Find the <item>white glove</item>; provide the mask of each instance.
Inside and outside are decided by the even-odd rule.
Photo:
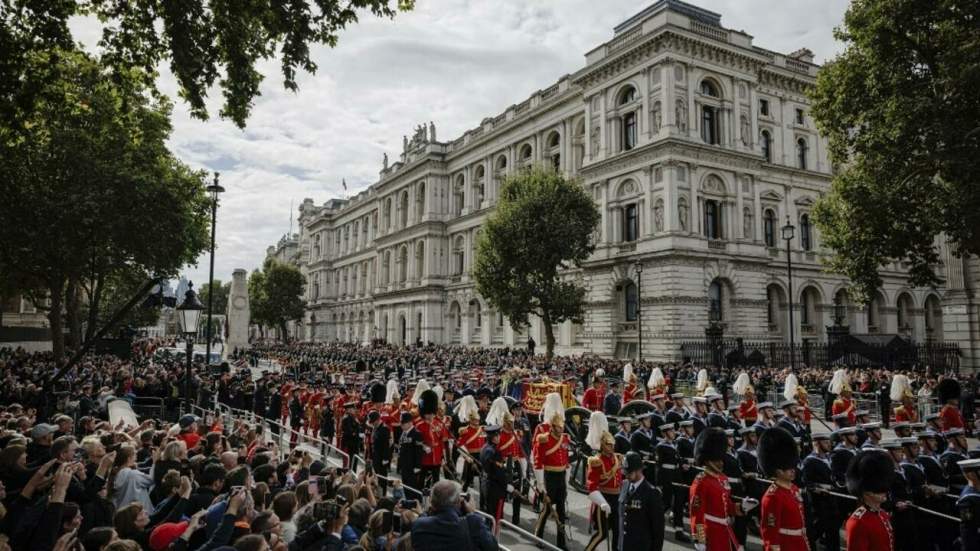
[[[423,450],[425,454],[428,454],[432,452],[432,448],[428,446],[423,445]]]
[[[748,513],[759,505],[759,501],[753,498],[747,497],[742,499],[741,504],[743,513]]]
[[[455,466],[457,474],[461,477],[464,470],[464,465],[465,461],[464,456],[460,454],[456,462]]]
[[[706,551],[706,547],[705,544],[699,543],[695,543],[694,545],[695,551]]]
[[[506,492],[511,495],[514,491],[514,486],[510,484],[508,484],[506,488]]]
[[[535,469],[534,474],[536,482],[538,488],[544,488],[544,469]]]
[[[611,509],[608,504],[604,497],[597,489],[588,495],[589,500],[596,505],[605,512],[608,513]]]
[[[518,458],[518,461],[521,468],[522,477],[525,472],[527,472],[527,459],[525,458]]]
[[[610,514],[611,510],[611,508],[609,504],[608,503],[604,503],[600,505],[600,509],[606,514]]]

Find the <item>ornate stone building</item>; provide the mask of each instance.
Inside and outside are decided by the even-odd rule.
[[[634,356],[641,324],[644,358],[677,358],[679,341],[702,337],[710,318],[719,320],[727,335],[766,340],[788,340],[787,245],[780,230],[789,220],[796,229],[789,246],[792,259],[795,339],[823,340],[836,304],[841,304],[852,333],[904,333],[920,341],[952,336],[970,342],[977,316],[968,275],[959,274],[958,321],[951,326],[943,289],[910,289],[900,262],[882,268],[885,285],[867,306],[848,303],[843,279],[821,271],[822,238],[810,219],[810,209],[832,179],[825,139],[816,132],[805,93],[819,69],[805,47],[787,55],[755,46],[751,35],[722,27],[720,15],[676,0],[661,0],[617,26],[611,39],[586,53],[585,66],[452,140],[438,141],[434,123],[419,125],[393,164],[385,157],[378,181],[348,200],[333,199],[320,206],[308,198],[300,207],[299,259],[308,277],[309,312],[303,328],[308,339],[366,341],[376,337],[399,343],[422,341],[489,346],[523,344],[529,332],[541,344],[544,332],[537,322],[518,333],[476,292],[470,275],[477,233],[496,202],[502,178],[533,163],[548,163],[581,181],[603,214],[595,254],[582,270],[567,274],[587,287],[589,304],[584,325],[565,323],[557,333],[557,352]]]

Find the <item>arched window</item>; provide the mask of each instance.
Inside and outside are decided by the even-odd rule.
[[[456,179],[453,192],[454,210],[456,216],[461,216],[465,201],[464,188],[464,177],[461,173]]]
[[[724,319],[723,302],[722,304],[723,293],[721,284],[718,280],[714,280],[709,286],[708,291],[708,297],[709,307],[708,309],[709,321],[720,321]]]
[[[776,215],[772,209],[766,209],[764,213],[764,234],[765,244],[769,247],[776,247]]]
[[[808,214],[803,214],[800,218],[800,243],[803,250],[808,251],[812,249],[812,230]]]
[[[715,83],[706,79],[702,81],[700,86],[701,94],[711,97],[720,97],[720,92],[719,94],[718,88]]]
[[[807,330],[807,326],[811,326],[814,322],[815,318],[815,293],[812,288],[806,288],[803,292],[801,297],[802,301],[800,312],[800,320],[805,332]]]
[[[631,281],[627,281],[623,288],[624,319],[628,322],[637,321],[638,313],[638,297],[637,286]]]
[[[481,306],[479,302],[475,299],[470,302],[470,315],[474,320],[473,328],[475,332],[482,327],[482,317]]]
[[[407,246],[402,246],[399,252],[399,283],[404,283],[407,279],[408,257]]]
[[[771,150],[772,140],[770,133],[765,130],[761,132],[761,139],[760,141],[764,158],[766,162],[772,162],[772,154]]]
[[[806,140],[803,138],[799,138],[797,141],[797,160],[798,168],[803,169],[807,169],[807,156],[808,146]]]
[[[637,241],[639,226],[637,205],[634,203],[625,206],[623,210],[623,241],[628,242]]]
[[[720,144],[720,134],[718,126],[717,108],[710,106],[702,106],[702,126],[701,130],[703,142],[710,144]]]
[[[629,86],[620,92],[619,98],[617,104],[617,106],[628,104],[632,102],[636,99],[637,94],[635,87]]]
[[[460,331],[461,327],[461,309],[459,303],[454,301],[451,306],[449,315],[452,320],[455,333]]]
[[[416,259],[415,257],[416,265],[416,270],[415,277],[420,280],[424,277],[425,273],[425,246],[424,242],[420,241],[416,248]]]
[[[409,195],[408,190],[404,190],[401,195],[400,208],[400,221],[399,226],[403,228],[408,226]]]
[[[458,236],[456,239],[453,253],[455,262],[454,267],[454,275],[461,275],[464,270],[464,240],[462,236]]]
[[[519,157],[522,163],[526,163],[530,161],[532,157],[533,150],[530,144],[525,144],[520,148]]]
[[[632,149],[636,146],[636,113],[634,112],[623,114],[622,119],[622,148],[624,152]]]
[[[782,289],[777,285],[772,284],[767,287],[767,321],[770,332],[780,332],[783,324],[782,319],[782,310],[784,302]]]
[[[559,170],[561,165],[560,146],[560,136],[558,132],[552,132],[547,139],[547,145],[549,157],[552,165],[555,170]]]
[[[722,239],[721,222],[721,209],[719,203],[714,200],[705,200],[705,235],[710,239]]]
[[[417,198],[416,202],[417,206],[417,219],[421,220],[423,216],[425,211],[426,195],[425,183],[421,182],[418,186],[417,191]]]
[[[508,164],[506,155],[500,155],[497,159],[495,165],[495,170],[499,172],[506,170]]]

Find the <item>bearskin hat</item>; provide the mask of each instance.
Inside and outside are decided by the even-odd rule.
[[[370,399],[372,403],[384,403],[386,396],[386,389],[385,385],[378,381],[375,381],[370,387]]]
[[[439,406],[439,402],[438,395],[432,389],[427,389],[422,392],[418,400],[419,411],[420,415],[436,414]]]
[[[776,470],[788,470],[796,467],[799,462],[799,452],[797,444],[793,436],[787,431],[780,427],[773,427],[763,432],[758,444],[758,460],[761,468],[767,476],[774,476]]]
[[[951,399],[960,399],[961,389],[959,382],[957,380],[950,378],[945,378],[940,381],[937,387],[937,395],[940,404],[944,404]]]
[[[879,449],[867,449],[860,452],[851,459],[848,465],[846,473],[846,482],[848,491],[853,495],[860,497],[863,492],[882,493],[889,492],[895,472],[895,464],[889,453]]]
[[[708,461],[719,461],[723,459],[728,447],[728,442],[727,437],[724,431],[716,427],[710,427],[703,430],[698,436],[695,442],[694,449],[695,462],[699,465],[703,465]]]

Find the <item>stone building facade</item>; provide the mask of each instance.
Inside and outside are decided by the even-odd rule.
[[[641,325],[644,358],[675,359],[682,340],[702,338],[710,319],[720,321],[727,335],[766,340],[789,340],[787,246],[780,229],[790,221],[796,232],[788,247],[793,266],[794,339],[823,340],[833,312],[844,312],[852,333],[905,333],[917,340],[954,338],[963,345],[977,335],[970,260],[946,259],[964,268],[947,282],[953,289],[909,289],[901,262],[882,267],[884,286],[868,305],[850,304],[844,292],[846,280],[823,272],[820,261],[826,252],[809,214],[815,200],[829,188],[833,168],[827,159],[827,141],[816,132],[806,96],[818,70],[808,49],[783,54],[755,46],[751,35],[723,27],[720,15],[676,0],[661,0],[617,26],[611,39],[585,54],[585,66],[452,140],[437,140],[435,124],[422,124],[403,140],[403,151],[392,164],[385,157],[378,181],[352,198],[317,205],[309,198],[300,206],[299,262],[308,277],[305,339],[363,341],[381,337],[395,343],[422,341],[488,346],[523,344],[529,334],[543,344],[543,329],[537,321],[517,332],[477,293],[469,273],[481,224],[495,206],[502,178],[533,163],[547,163],[575,178],[592,194],[602,214],[595,253],[582,269],[568,274],[589,289],[584,324],[564,323],[557,332],[557,353],[592,353],[623,357],[635,355]]]

